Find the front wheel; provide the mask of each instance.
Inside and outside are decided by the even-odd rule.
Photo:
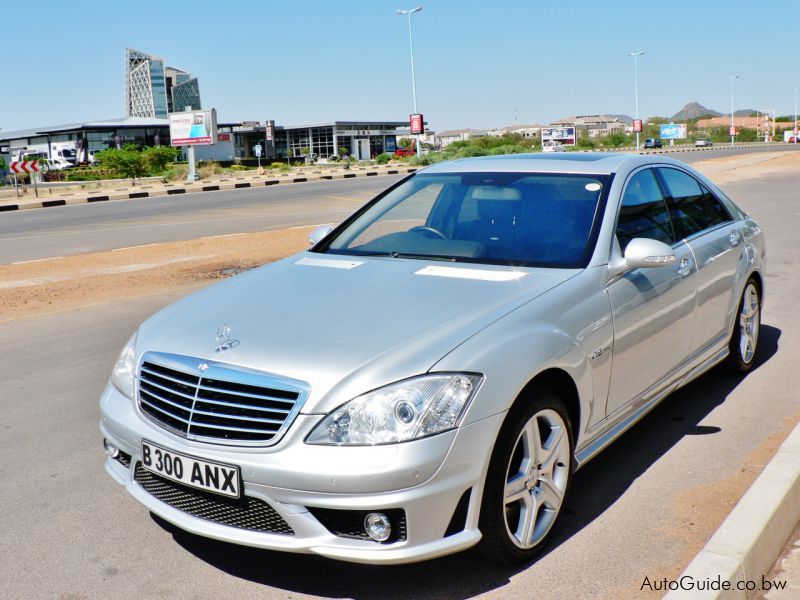
[[[550,392],[540,391],[527,409],[516,414],[512,412],[502,428],[491,459],[484,490],[479,526],[483,536],[479,548],[487,558],[501,563],[529,561],[541,550],[559,515],[567,494],[571,476],[572,452],[572,434],[568,416],[562,402]]]
[[[761,320],[761,299],[759,290],[754,280],[750,279],[745,286],[739,305],[735,323],[729,345],[729,356],[728,363],[730,368],[736,372],[743,373],[747,372],[754,366],[758,343]]]

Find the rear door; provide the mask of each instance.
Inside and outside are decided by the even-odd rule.
[[[726,341],[729,335],[728,327],[738,303],[738,292],[734,287],[737,270],[744,246],[742,234],[739,227],[722,203],[698,180],[683,170],[670,167],[659,167],[658,172],[668,193],[668,202],[679,235],[687,241],[694,254],[698,269],[697,314],[694,330],[693,355],[702,354]]]
[[[690,358],[697,274],[691,250],[680,238],[674,226],[664,193],[652,168],[645,168],[634,173],[627,181],[618,214],[616,237],[622,253],[633,238],[655,239],[672,247],[677,259],[675,265],[631,270],[610,283],[607,288],[612,308],[614,335],[612,374],[606,413],[609,418],[638,406],[638,401],[649,397],[651,391]]]

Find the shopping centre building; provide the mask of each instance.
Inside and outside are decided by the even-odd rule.
[[[313,155],[322,159],[346,154],[360,160],[370,159],[384,152],[394,152],[397,146],[397,136],[408,129],[408,121],[332,121],[323,123],[294,126],[275,125],[273,130],[274,156],[266,151],[268,124],[255,121],[218,123],[218,144],[196,147],[196,157],[201,160],[229,161],[256,157],[255,147],[260,144],[265,158],[281,158]],[[54,148],[63,148],[67,142],[73,142],[78,154],[85,151],[77,160],[82,163],[100,150],[134,144],[140,147],[170,144],[168,119],[141,117],[128,117],[121,119],[94,121],[16,131],[0,131],[0,155],[8,161],[21,159],[26,155],[45,155],[49,158],[57,158]]]

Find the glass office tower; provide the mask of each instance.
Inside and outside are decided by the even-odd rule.
[[[126,52],[126,81],[125,86],[126,108],[126,117],[168,118],[168,112],[178,112],[190,107],[194,109],[202,108],[201,104],[198,80],[189,73],[166,65],[164,59],[130,48]]]

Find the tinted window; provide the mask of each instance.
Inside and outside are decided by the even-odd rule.
[[[439,258],[453,261],[572,268],[584,266],[589,257],[596,234],[595,217],[608,180],[606,176],[484,172],[480,173],[417,174],[387,194],[352,221],[323,251],[340,254],[367,255],[387,255],[396,258]]]
[[[616,232],[619,243],[623,252],[630,241],[637,237],[653,239],[672,245],[677,240],[665,198],[659,186],[654,173],[650,168],[637,173],[630,179],[624,192]]]
[[[676,169],[666,168],[658,169],[666,184],[672,200],[674,216],[682,237],[687,237],[709,228],[732,220],[727,211],[711,192],[690,175]]]

